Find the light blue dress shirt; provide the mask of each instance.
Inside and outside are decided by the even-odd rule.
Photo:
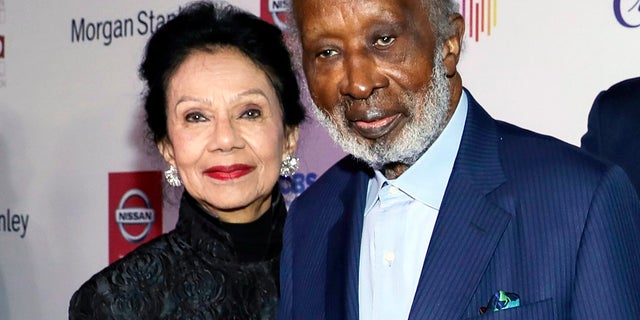
[[[426,254],[439,210],[460,144],[467,114],[468,102],[466,94],[463,92],[454,114],[441,134],[427,151],[397,179],[387,180],[382,173],[376,170],[375,175],[369,182],[361,245],[359,271],[359,311],[360,319],[383,319],[395,320],[408,318]]]

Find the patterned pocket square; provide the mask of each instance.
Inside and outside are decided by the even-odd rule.
[[[487,311],[494,312],[520,306],[520,298],[518,294],[499,290],[494,293],[489,300],[488,305],[480,308],[480,314],[486,313]]]

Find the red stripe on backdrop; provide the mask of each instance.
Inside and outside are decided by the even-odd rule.
[[[475,15],[476,13],[475,22],[475,40],[476,42],[479,41],[478,28],[479,30],[479,5],[477,2],[475,5]]]
[[[474,31],[473,27],[474,23],[474,19],[473,0],[471,0],[469,8],[469,28],[470,32],[469,35],[472,39],[474,36]]]
[[[485,28],[484,29],[485,23],[485,0],[482,0],[481,9],[481,20],[482,18],[481,25],[481,31],[484,32]]]

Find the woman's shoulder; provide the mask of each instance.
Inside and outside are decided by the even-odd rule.
[[[93,276],[88,282],[102,278],[112,278],[124,275],[137,276],[142,276],[141,281],[148,277],[149,270],[159,269],[170,266],[172,261],[179,260],[189,252],[189,247],[173,230],[141,245],[121,258],[115,261]],[[142,275],[147,273],[147,277]],[[128,280],[138,280],[136,278]]]
[[[187,245],[170,232],[140,246],[133,251],[101,270],[84,283],[72,296],[69,308],[69,319],[121,318],[113,314],[120,312],[123,319],[136,313],[127,313],[129,309],[133,312],[142,306],[136,304],[150,303],[158,299],[148,296],[154,292],[158,293],[163,290],[149,290],[153,288],[161,289],[166,283],[166,275],[172,272],[175,267],[177,261],[182,260],[188,251]],[[155,310],[161,310],[162,305]]]
[[[207,319],[212,318],[269,319],[274,318],[277,301],[277,257],[261,263],[240,264],[222,257],[211,255],[209,246],[191,246],[181,234],[170,233],[140,247],[96,274],[79,288],[72,297],[69,308],[69,319],[160,319],[164,318]]]

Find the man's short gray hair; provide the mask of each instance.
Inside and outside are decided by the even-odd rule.
[[[423,5],[423,10],[429,10],[429,18],[436,38],[436,42],[439,46],[448,38],[453,35],[456,31],[453,25],[449,23],[449,20],[452,15],[459,12],[458,3],[453,0],[421,0]]]

